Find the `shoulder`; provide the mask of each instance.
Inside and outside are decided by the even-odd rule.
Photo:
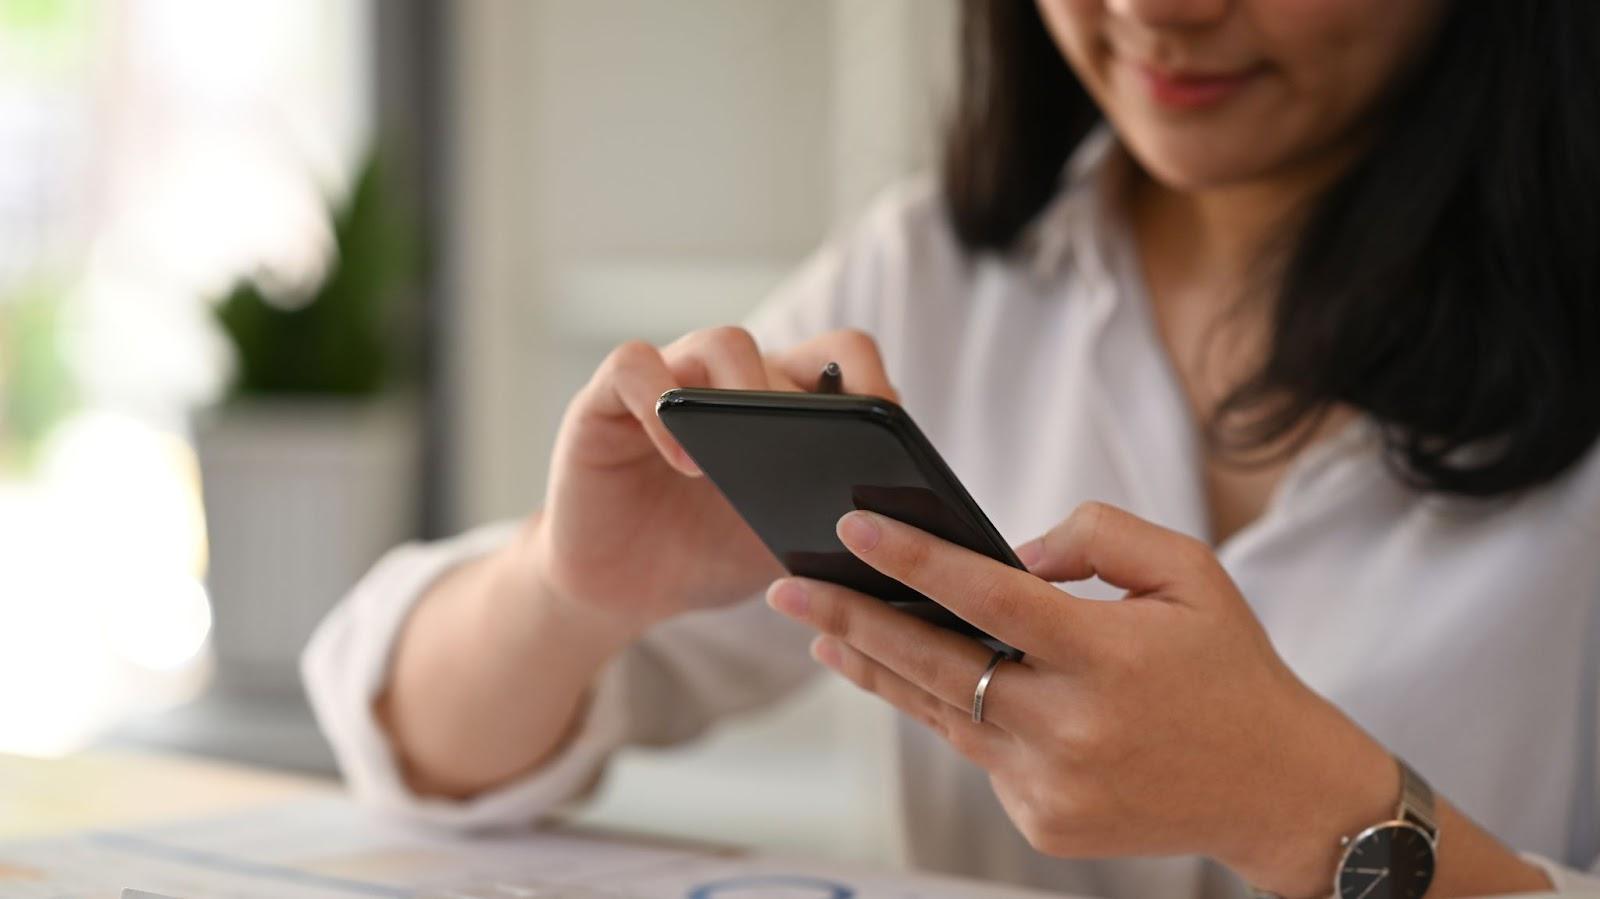
[[[973,251],[959,241],[937,176],[925,172],[889,185],[799,268],[746,323],[763,347],[774,351],[831,330],[860,329],[875,337],[891,368],[908,369],[932,357],[930,364],[946,364],[954,351],[1006,350],[1039,331],[1040,325],[1070,316],[1071,299],[1104,268],[1093,190],[1064,188],[1025,238],[1007,252]],[[1096,182],[1086,175],[1063,187],[1092,188]]]
[[[880,191],[868,204],[856,224],[851,239],[869,249],[897,249],[922,255],[959,256],[962,251],[951,224],[945,199],[936,176],[931,173],[920,173],[901,180]]]
[[[1600,439],[1596,439],[1574,464],[1570,470],[1562,474],[1551,486],[1552,492],[1562,499],[1573,521],[1593,540],[1600,540]]]
[[[909,302],[925,306],[936,297],[960,294],[967,266],[965,253],[951,228],[937,179],[930,174],[921,174],[898,181],[879,192],[856,217],[839,229],[794,272],[747,322],[764,346],[782,346],[830,329],[857,328],[879,336],[902,316]]]
[[[956,237],[938,181],[932,174],[920,174],[890,185],[875,197],[837,243],[842,287],[888,307],[909,301],[911,291],[946,293],[961,283],[970,267],[968,253]]]

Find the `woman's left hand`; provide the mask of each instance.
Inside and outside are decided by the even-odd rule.
[[[986,692],[982,724],[970,718],[974,690],[993,653],[971,639],[931,625],[848,588],[804,578],[775,581],[767,596],[773,607],[822,631],[811,647],[816,659],[922,722],[989,773],[995,793],[1020,831],[1041,853],[1074,857],[1197,853],[1215,857],[1257,887],[1292,896],[1325,893],[1339,855],[1338,838],[1393,815],[1400,779],[1389,752],[1303,683],[1282,662],[1239,591],[1205,544],[1104,504],[1089,503],[1043,537],[1017,549],[1029,572],[1020,571],[881,515],[857,510],[839,520],[838,535],[864,562],[932,598],[972,624],[1026,653],[1021,662],[1001,662]],[[1128,591],[1121,601],[1081,600],[1051,584],[1095,577]]]

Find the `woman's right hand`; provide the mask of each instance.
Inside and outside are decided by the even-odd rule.
[[[730,326],[692,332],[661,350],[640,340],[617,346],[568,406],[557,437],[545,507],[531,523],[517,549],[527,571],[536,572],[550,596],[609,616],[635,635],[661,620],[690,609],[728,604],[756,593],[783,573],[777,561],[699,470],[655,414],[656,400],[675,386],[788,391],[809,390],[827,361],[838,361],[844,374],[843,391],[895,399],[874,339],[860,330],[829,332],[780,354],[763,356],[748,331]]]
[[[465,799],[544,765],[580,720],[583,701],[606,662],[656,623],[688,609],[725,604],[754,595],[782,572],[776,561],[666,431],[654,412],[659,394],[678,386],[796,391],[812,384],[828,360],[841,364],[844,391],[895,398],[873,339],[855,330],[828,333],[781,354],[763,357],[748,332],[732,327],[695,332],[660,350],[641,341],[617,347],[568,406],[558,434],[544,507],[505,548],[446,572],[417,602],[396,645],[390,678],[373,703],[380,724],[390,735],[407,784],[418,793]]]

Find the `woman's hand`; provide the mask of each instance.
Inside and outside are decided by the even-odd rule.
[[[710,483],[705,480],[656,415],[655,404],[661,393],[678,386],[770,390],[810,390],[827,361],[840,362],[847,392],[895,398],[874,340],[863,332],[847,330],[827,333],[780,354],[763,356],[749,332],[733,326],[694,332],[661,349],[637,340],[615,349],[570,404],[560,427],[550,473],[546,505],[516,550],[547,593],[589,611],[601,612],[636,632],[686,609],[734,602],[757,591],[782,572],[777,562]]]
[[[1075,857],[1197,853],[1218,858],[1255,886],[1290,896],[1326,894],[1338,859],[1340,837],[1392,816],[1400,792],[1397,768],[1385,749],[1295,677],[1276,654],[1251,610],[1206,545],[1109,506],[1090,503],[1045,536],[1017,549],[1030,572],[1019,571],[886,517],[858,510],[841,519],[837,533],[848,548],[872,567],[920,591],[987,632],[1026,652],[1024,661],[1000,663],[986,693],[982,724],[971,721],[973,689],[993,654],[976,641],[926,624],[862,594],[829,583],[795,578],[780,579],[768,592],[772,606],[821,630],[812,650],[818,660],[920,720],[984,770],[1013,822],[1034,847],[1048,854]],[[1049,583],[1093,577],[1127,590],[1123,601],[1078,599]]]
[[[595,678],[608,660],[657,622],[686,609],[747,598],[782,571],[775,560],[661,425],[654,408],[660,393],[678,386],[790,390],[812,385],[828,360],[841,363],[845,390],[894,398],[873,340],[859,331],[833,331],[778,355],[763,356],[749,333],[735,327],[693,333],[662,349],[637,341],[615,350],[569,405],[557,439],[545,507],[505,549],[453,569],[430,588],[410,615],[396,646],[389,682],[374,704],[377,715],[392,738],[408,784],[419,793],[464,798],[506,782],[544,764],[572,733]]]

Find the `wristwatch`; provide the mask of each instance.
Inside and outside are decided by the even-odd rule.
[[[1333,899],[1424,899],[1434,877],[1439,834],[1435,814],[1433,791],[1427,782],[1402,759],[1396,758],[1402,784],[1400,803],[1393,819],[1375,824],[1354,835],[1342,837],[1340,842],[1343,852],[1334,876]],[[1256,899],[1283,899],[1277,895],[1257,890]]]

